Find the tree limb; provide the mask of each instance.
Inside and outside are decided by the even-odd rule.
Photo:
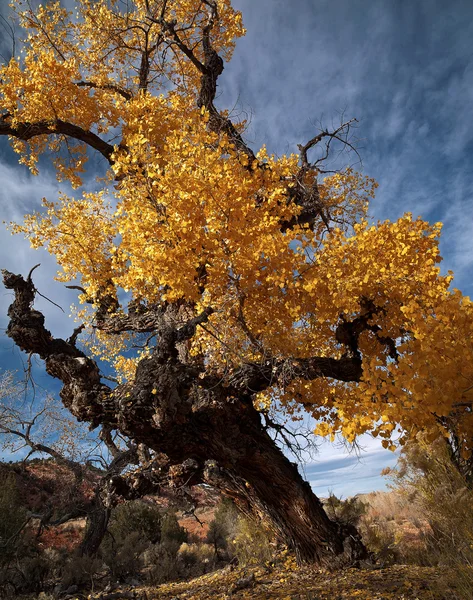
[[[37,121],[36,123],[22,122],[13,125],[11,122],[12,119],[10,114],[3,114],[0,120],[0,135],[8,135],[24,141],[27,141],[35,137],[43,135],[54,135],[61,134],[82,141],[102,154],[111,166],[114,162],[112,156],[114,150],[114,146],[108,143],[92,132],[84,129],[77,125],[58,119]]]
[[[80,81],[75,83],[79,87],[87,87],[92,89],[107,90],[113,91],[120,95],[127,100],[131,100],[133,97],[132,93],[124,89],[117,85],[113,84],[98,84],[91,81]]]
[[[96,363],[73,345],[59,338],[55,339],[44,325],[44,316],[32,307],[36,291],[30,276],[26,281],[21,275],[15,275],[2,269],[4,285],[15,292],[15,298],[8,311],[10,319],[6,334],[12,338],[20,349],[37,354],[46,362],[46,371],[51,375],[63,381],[64,385],[60,394],[65,406],[80,420],[89,421],[94,427],[102,422],[115,425],[116,417],[112,390],[101,382],[101,375]]]

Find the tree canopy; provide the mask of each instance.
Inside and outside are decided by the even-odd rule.
[[[225,61],[231,57],[235,39],[244,34],[241,15],[226,1],[136,1],[132,3],[79,0],[76,14],[70,14],[57,2],[50,2],[34,11],[21,1],[14,3],[27,37],[21,55],[1,68],[1,133],[10,135],[14,149],[35,174],[40,153],[53,150],[57,176],[80,188],[87,158],[87,145],[101,153],[108,163],[102,187],[74,198],[62,196],[59,201],[44,200],[44,211],[29,216],[12,230],[26,233],[33,247],[46,246],[60,265],[60,281],[81,283],[83,302],[91,302],[93,310],[78,310],[78,318],[95,328],[95,338],[88,349],[111,362],[121,379],[132,378],[139,360],[153,349],[149,342],[135,355],[129,351],[134,334],[153,331],[148,322],[132,328],[117,303],[127,291],[133,303],[155,309],[167,303],[186,303],[196,315],[205,315],[188,345],[191,355],[205,356],[206,371],[226,377],[245,363],[270,365],[265,385],[259,384],[257,402],[266,407],[275,402],[296,414],[301,406],[319,419],[317,434],[332,435],[339,430],[349,441],[369,430],[389,440],[398,423],[406,433],[435,425],[471,400],[473,380],[471,337],[473,313],[469,299],[448,288],[453,275],[440,275],[438,242],[441,224],[430,225],[407,214],[397,221],[371,225],[365,213],[377,183],[349,168],[325,177],[320,161],[310,162],[309,150],[325,136],[300,147],[300,154],[278,157],[269,155],[264,147],[254,154],[241,138],[246,122],[233,122],[214,107],[216,81]],[[348,357],[351,368],[337,372]],[[310,365],[313,356],[323,362]]]

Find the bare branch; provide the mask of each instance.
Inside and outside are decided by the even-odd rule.
[[[325,155],[313,164],[310,163],[307,155],[308,151],[321,142],[325,138],[329,138],[329,145],[333,138],[340,141],[358,154],[356,150],[348,140],[348,133],[349,135],[351,125],[358,122],[356,118],[353,118],[348,121],[343,123],[333,131],[324,130],[315,136],[304,145],[297,145],[300,153],[302,168],[307,170],[307,169],[316,167],[321,162],[325,160],[328,156],[329,146],[326,149]]]

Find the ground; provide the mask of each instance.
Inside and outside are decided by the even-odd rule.
[[[437,568],[405,566],[371,569],[349,569],[332,573],[308,568],[296,568],[293,559],[289,558],[283,563],[276,567],[226,568],[186,582],[167,584],[152,588],[148,587],[127,590],[122,597],[135,598],[139,600],[238,600],[242,599],[265,600],[276,599],[287,600],[452,600],[456,597],[454,589],[449,588],[445,583],[449,574]],[[92,600],[107,599],[106,593],[88,596]]]

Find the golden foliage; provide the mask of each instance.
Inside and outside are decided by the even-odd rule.
[[[278,383],[257,399],[265,407],[277,400],[292,415],[303,405],[320,421],[316,433],[331,436],[340,431],[350,442],[366,430],[382,437],[384,447],[394,448],[393,439],[427,428],[437,435],[438,419],[473,398],[472,332],[473,310],[471,301],[449,287],[452,275],[442,276],[438,266],[440,224],[431,225],[408,214],[396,221],[370,224],[366,216],[367,204],[376,189],[376,182],[350,169],[319,180],[319,202],[334,224],[329,231],[323,218],[312,226],[280,227],[298,215],[302,208],[288,198],[302,167],[298,155],[275,157],[262,148],[252,165],[227,134],[209,127],[210,112],[197,104],[202,75],[192,60],[169,43],[163,53],[157,51],[166,35],[159,23],[164,0],[134,0],[126,11],[118,0],[77,0],[75,14],[69,13],[57,2],[49,2],[33,13],[22,0],[13,2],[27,37],[23,52],[0,69],[0,108],[13,124],[48,122],[52,134],[11,141],[15,150],[35,174],[40,153],[53,151],[58,177],[79,188],[87,155],[83,142],[53,131],[63,121],[103,137],[121,135],[110,157],[110,167],[101,190],[84,192],[80,198],[61,197],[57,203],[45,201],[43,213],[28,216],[22,225],[13,225],[13,231],[25,233],[33,247],[45,246],[58,260],[61,282],[80,280],[88,299],[127,293],[144,304],[186,300],[199,312],[210,305],[215,312],[192,340],[191,354],[205,356],[205,365],[224,376],[227,369],[247,362],[318,356],[340,358],[348,350],[335,339],[336,324],[360,316],[367,298],[376,309],[358,341],[364,375],[360,383],[348,383],[329,378]],[[194,49],[197,60],[204,60],[201,38],[208,21],[208,3],[191,0],[170,0],[165,4],[185,45]],[[227,0],[218,0],[218,26],[212,29],[212,46],[226,61],[231,57],[235,38],[245,34],[240,16]],[[90,349],[112,361],[121,377],[132,377],[138,356],[130,357],[128,337],[90,339]],[[472,434],[472,416],[463,419],[459,435]],[[382,338],[390,338],[397,346],[397,360],[388,352]],[[317,173],[311,171],[300,184],[308,186]],[[142,68],[144,55],[149,60],[145,83]]]

